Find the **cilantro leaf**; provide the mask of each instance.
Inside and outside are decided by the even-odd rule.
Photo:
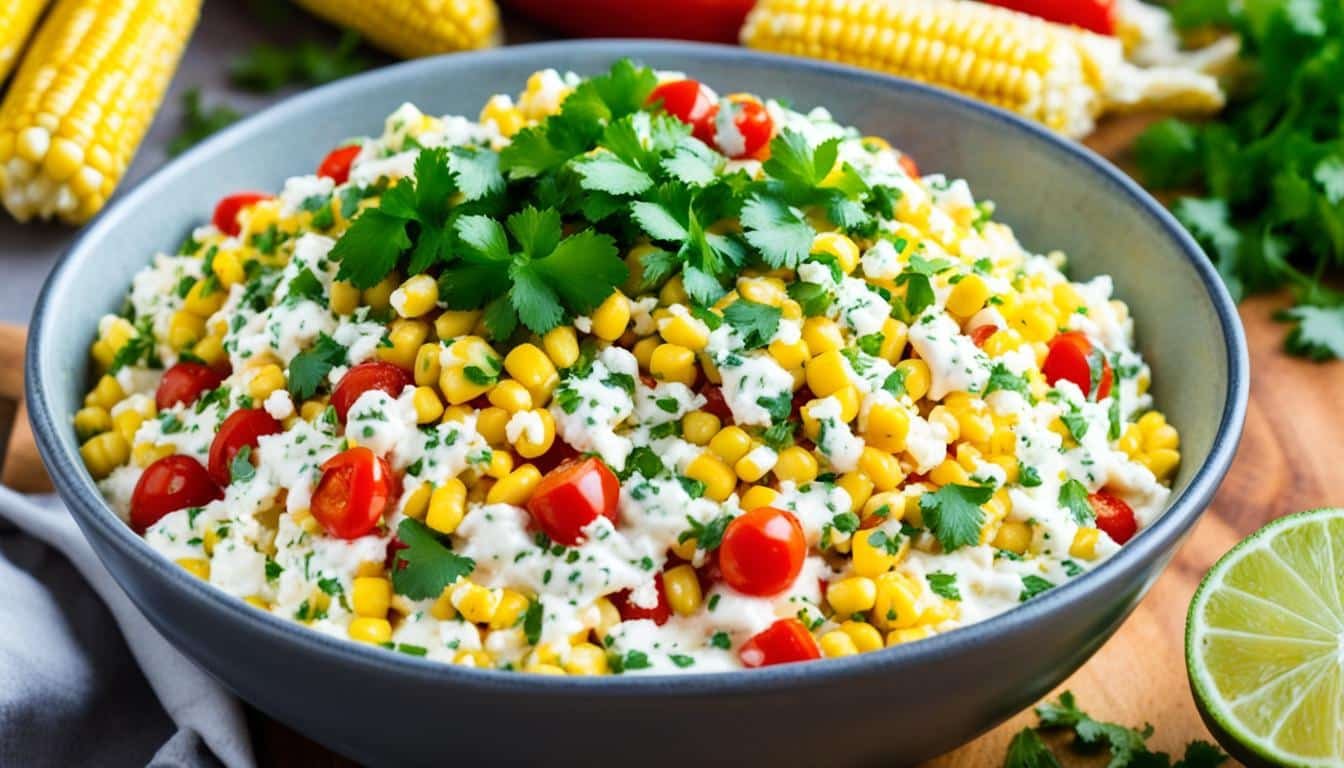
[[[1029,574],[1021,577],[1023,588],[1019,596],[1019,602],[1025,602],[1054,587],[1055,584],[1044,578],[1034,574]]]
[[[840,140],[836,138],[827,139],[814,148],[802,133],[791,128],[786,128],[770,141],[770,156],[763,164],[763,170],[771,176],[784,182],[807,188],[816,187],[829,174],[837,159]]]
[[[697,548],[706,552],[715,550],[720,546],[724,532],[733,518],[725,514],[712,519],[706,523],[702,523],[688,516],[686,518],[691,528],[682,532],[678,535],[678,543],[684,543],[691,539],[695,539]]]
[[[962,597],[957,586],[957,577],[955,573],[933,572],[926,574],[926,578],[933,593],[949,600],[960,601]]]
[[[1278,317],[1282,320],[1290,322],[1294,325],[1286,337],[1285,346],[1288,351],[1318,361],[1344,357],[1344,304],[1332,307],[1298,306],[1282,311]]]
[[[532,601],[529,605],[523,619],[524,633],[528,643],[535,646],[540,641],[543,619],[543,607],[539,601]]]
[[[952,484],[943,487],[936,491],[923,494],[920,498],[920,508],[926,525],[947,553],[979,542],[985,515],[980,506],[990,500],[994,489],[987,486],[973,486]]]
[[[402,520],[397,529],[397,539],[407,547],[397,551],[392,570],[392,581],[395,592],[414,600],[437,598],[444,589],[472,572],[475,566],[473,559],[456,554],[442,544],[429,528],[419,521],[408,518]]]
[[[743,348],[748,350],[760,348],[768,344],[777,332],[782,313],[781,309],[749,300],[739,298],[724,309],[723,318],[734,330],[742,340]]]
[[[1069,511],[1075,522],[1079,525],[1086,525],[1092,522],[1094,518],[1094,513],[1088,498],[1088,493],[1086,487],[1076,479],[1071,479],[1061,485],[1058,498],[1058,502],[1060,507]]]
[[[256,469],[251,461],[252,447],[244,444],[234,455],[229,464],[230,482],[248,482],[255,476]]]
[[[990,376],[982,396],[986,397],[994,391],[1013,391],[1027,397],[1029,392],[1029,387],[1025,377],[1015,374],[1002,363],[995,363],[991,370]]]
[[[588,228],[564,239],[545,257],[533,262],[533,266],[563,298],[567,306],[579,313],[588,313],[610,296],[614,287],[625,282],[628,277],[628,269],[618,255],[619,251],[612,237]],[[529,325],[537,333],[545,332]]]
[[[208,109],[203,106],[199,89],[193,88],[183,93],[183,114],[179,131],[168,145],[168,156],[174,157],[240,119],[242,115],[228,106],[218,105]]]
[[[256,45],[245,54],[231,61],[229,67],[229,80],[232,85],[255,92],[268,93],[289,85],[319,85],[363,71],[371,65],[370,61],[358,54],[360,35],[346,30],[335,45],[331,47],[309,40],[282,46],[264,44]]]
[[[1008,748],[1003,768],[1061,768],[1061,764],[1045,744],[1035,730],[1031,728],[1024,728],[1015,735]]]
[[[752,195],[743,206],[740,218],[747,242],[757,249],[765,263],[774,268],[795,267],[809,254],[816,232],[798,210],[775,198],[761,195]]]
[[[324,333],[319,335],[318,339],[312,348],[296,355],[290,362],[288,373],[288,389],[295,401],[303,401],[313,396],[332,368],[346,363],[346,348]]]
[[[304,267],[291,281],[288,287],[287,296],[292,298],[309,300],[325,306],[325,291],[320,281],[309,268]]]
[[[379,209],[367,209],[358,215],[349,228],[336,243],[330,255],[341,264],[337,279],[346,280],[361,288],[373,287],[395,268],[402,252],[411,247],[411,242],[406,233],[406,220],[389,214]]]
[[[653,186],[654,181],[647,173],[609,152],[599,152],[575,163],[573,167],[581,180],[581,185],[584,189],[605,192],[616,195],[631,195],[645,192]]]

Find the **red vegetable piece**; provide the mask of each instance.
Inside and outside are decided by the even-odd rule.
[[[745,642],[739,650],[739,658],[744,666],[752,668],[819,659],[821,655],[818,645],[807,628],[798,619],[786,618],[777,621]]]
[[[660,573],[655,579],[657,594],[657,605],[653,608],[647,608],[637,605],[630,600],[630,590],[622,590],[607,597],[618,610],[622,621],[629,621],[643,619],[650,619],[660,626],[666,623],[672,614],[665,591],[663,580]]]
[[[212,220],[213,225],[222,232],[230,236],[236,236],[242,231],[238,216],[241,210],[258,202],[271,198],[268,194],[256,192],[244,192],[227,196],[218,202],[213,213]]]
[[[330,402],[335,409],[337,416],[341,423],[345,422],[349,410],[363,393],[372,390],[380,390],[395,398],[399,397],[404,389],[414,383],[412,375],[403,369],[391,363],[383,361],[369,361],[354,366],[342,376],[333,391]]]
[[[316,171],[318,176],[332,179],[336,184],[342,184],[348,180],[351,167],[355,159],[359,154],[362,148],[358,145],[349,145],[332,150],[323,160]]]
[[[1134,536],[1138,529],[1136,517],[1131,507],[1123,500],[1103,490],[1090,495],[1088,499],[1096,519],[1096,526],[1119,544],[1125,544]]]
[[[243,409],[230,414],[221,424],[211,444],[208,461],[209,473],[214,482],[221,486],[227,486],[231,481],[231,465],[236,454],[245,446],[249,446],[255,453],[260,436],[283,432],[283,425],[263,409]]]
[[[214,500],[222,499],[224,494],[220,487],[213,481],[205,468],[194,458],[179,453],[155,461],[145,469],[134,488],[130,502],[130,525],[137,533],[142,534],[165,515],[178,510],[202,506]]]
[[[990,4],[1035,16],[1056,23],[1079,27],[1103,35],[1115,35],[1117,21],[1116,0],[984,0]]]
[[[334,456],[322,465],[323,474],[313,494],[310,508],[313,515],[332,536],[348,540],[358,538],[373,531],[397,496],[399,483],[386,461],[364,446],[356,446]]]
[[[191,405],[204,393],[218,387],[223,381],[225,377],[205,364],[186,361],[177,363],[165,371],[160,381],[155,398],[158,409],[163,410],[178,404]]]
[[[1066,332],[1058,335],[1050,342],[1048,352],[1042,367],[1042,371],[1048,383],[1053,386],[1061,379],[1072,381],[1087,397],[1092,394],[1093,363],[1098,361],[1102,367],[1097,383],[1096,400],[1105,399],[1110,393],[1113,381],[1113,371],[1104,354],[1093,356],[1093,346],[1083,333],[1077,332]]]
[[[770,596],[782,592],[792,585],[800,572],[807,552],[807,542],[800,523],[791,512],[770,507],[760,507],[733,519],[726,528],[719,551],[719,565],[726,583],[740,592],[755,596]]]
[[[527,509],[538,526],[553,541],[568,546],[578,545],[583,539],[582,529],[598,517],[605,517],[616,524],[620,487],[619,480],[600,458],[591,457],[586,459],[564,463],[544,476],[527,503]]]

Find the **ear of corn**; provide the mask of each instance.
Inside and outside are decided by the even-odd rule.
[[[748,47],[859,66],[947,87],[1037,120],[1052,129],[1070,136],[1083,136],[1093,128],[1096,117],[1108,110],[1155,107],[1200,111],[1217,110],[1224,101],[1216,80],[1198,72],[1165,68],[1143,70],[1126,63],[1122,44],[1117,40],[979,3],[960,0],[760,0],[747,18],[740,38]]]
[[[6,0],[6,4],[0,5],[0,83],[5,80],[19,56],[41,13],[48,4],[48,0]]]
[[[488,47],[496,43],[499,30],[498,10],[492,0],[295,0],[298,4],[313,13],[336,24],[359,31],[370,43],[405,59],[442,53]]]
[[[197,18],[202,0],[58,0],[29,48],[0,108],[0,191],[5,206],[18,220],[58,217],[70,223],[84,222],[100,209],[127,168],[163,96]]]

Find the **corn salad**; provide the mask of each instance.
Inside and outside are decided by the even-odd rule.
[[[234,597],[322,632],[459,665],[565,675],[707,672],[863,653],[921,639],[1003,612],[1097,566],[1163,511],[1180,457],[1178,432],[1151,403],[1148,368],[1133,347],[1131,318],[1106,276],[1070,281],[1064,253],[1028,251],[961,180],[919,172],[912,158],[816,109],[804,112],[744,93],[721,97],[705,84],[623,63],[595,79],[539,71],[520,95],[490,98],[478,119],[428,116],[406,104],[388,118],[382,134],[333,149],[316,174],[288,179],[280,194],[234,193],[173,253],[160,253],[134,278],[124,312],[103,317],[90,351],[98,374],[74,423],[86,466],[113,508],[162,555]],[[565,184],[585,192],[566,203]]]

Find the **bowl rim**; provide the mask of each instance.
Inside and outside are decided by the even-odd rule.
[[[933,664],[968,652],[1001,633],[1009,633],[1068,609],[1071,603],[1102,592],[1124,572],[1167,554],[1200,517],[1230,467],[1242,430],[1249,393],[1249,360],[1245,337],[1235,305],[1210,260],[1170,213],[1129,177],[1090,150],[1014,114],[943,89],[884,74],[837,64],[765,53],[727,45],[634,39],[552,41],[407,61],[332,83],[281,101],[212,136],[123,193],[85,229],[60,258],[43,285],[32,317],[25,361],[25,393],[39,450],[61,494],[83,529],[92,529],[122,556],[134,560],[180,591],[276,640],[336,663],[360,666],[390,675],[410,675],[448,686],[545,695],[624,696],[641,693],[681,696],[757,693],[861,677],[908,664]],[[520,54],[585,56],[597,61],[657,55],[683,56],[689,72],[700,62],[749,63],[778,70],[783,75],[803,71],[860,81],[893,93],[912,92],[991,119],[1022,140],[1036,142],[1137,208],[1176,245],[1199,277],[1218,317],[1227,365],[1228,384],[1221,417],[1208,457],[1160,516],[1117,553],[1092,570],[1004,613],[921,641],[819,664],[789,664],[759,669],[695,674],[659,674],[595,678],[531,675],[462,667],[329,636],[253,607],[184,572],[154,550],[113,513],[82,466],[69,426],[56,423],[42,371],[47,338],[58,335],[61,317],[54,303],[72,277],[75,262],[142,201],[170,183],[173,170],[231,146],[236,136],[261,124],[280,121],[355,84],[394,83],[419,75],[436,78],[444,64],[483,70]]]

